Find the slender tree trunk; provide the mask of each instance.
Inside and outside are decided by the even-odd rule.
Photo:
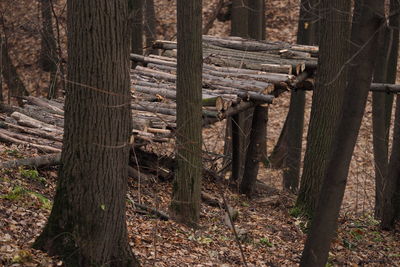
[[[345,41],[351,44],[350,55],[352,56],[349,65],[349,76],[344,99],[341,118],[336,133],[332,148],[332,152],[327,169],[324,173],[324,181],[321,190],[318,207],[312,221],[310,231],[308,235],[302,257],[300,266],[325,266],[327,260],[331,242],[335,234],[337,227],[337,222],[346,184],[350,162],[363,116],[372,77],[376,56],[379,32],[380,28],[384,25],[384,0],[357,0],[355,4],[351,37],[351,42]],[[321,35],[323,32],[323,26],[321,25]]]
[[[145,19],[144,21],[145,25],[144,25],[146,40],[146,55],[153,54],[155,54],[157,50],[152,48],[152,46],[157,37],[156,32],[156,16],[155,11],[154,0],[145,0],[144,6],[145,12]]]
[[[382,208],[381,219],[382,217],[381,226],[384,229],[391,229],[394,225],[394,223],[400,219],[400,99],[397,95],[394,129],[392,151],[390,159],[388,175],[385,181],[384,193],[382,197]]]
[[[85,0],[69,0],[67,5],[68,45],[68,81],[66,91],[64,136],[59,177],[53,208],[45,228],[34,244],[35,248],[43,250],[52,255],[60,255],[68,266],[139,266],[128,244],[125,209],[127,185],[131,118],[130,108],[129,47],[128,9],[126,0]]]
[[[202,127],[202,0],[196,0],[188,1],[186,0],[177,0],[177,40],[178,44],[177,65],[177,116],[176,149],[177,168],[173,188],[171,208],[174,217],[179,221],[187,225],[194,227],[198,225],[200,210],[200,199],[202,167],[202,157],[201,153],[202,143],[202,135],[201,131]]]
[[[243,175],[245,161],[248,136],[250,131],[250,123],[245,123],[247,116],[253,112],[251,111],[241,113],[227,119],[231,121],[226,125],[225,144],[224,154],[227,156],[232,158],[232,172],[231,181],[236,184],[242,177]],[[249,19],[248,0],[232,0],[231,31],[231,36],[236,36],[245,38],[249,38],[249,27],[248,29]]]
[[[266,154],[266,132],[268,108],[266,107],[258,106],[254,109],[249,109],[251,110],[243,112],[242,116],[246,116],[244,120],[243,126],[245,130],[246,137],[243,142],[245,146],[243,150],[244,157],[243,160],[244,167],[243,174],[239,189],[240,192],[245,194],[251,198],[255,188],[257,176],[258,175],[259,163],[264,155]],[[248,34],[249,32],[249,37],[257,40],[261,40],[263,36],[263,26],[264,6],[263,4],[264,0],[248,1],[249,16],[248,17],[249,21],[248,25],[249,27]],[[251,112],[253,113],[251,117]]]
[[[248,2],[248,33],[249,37],[255,39],[260,40],[266,35],[262,33],[265,32],[265,28],[263,28],[263,19],[265,15],[264,10],[264,0],[252,0]]]
[[[249,15],[248,8],[248,0],[232,0],[232,8],[231,29],[231,36],[237,36],[245,38],[249,37],[248,32],[248,19]]]
[[[132,23],[131,32],[131,52],[133,53],[142,55],[143,53],[143,0],[128,0],[129,2],[129,8],[132,20],[131,25]],[[136,62],[132,62],[132,68],[136,67]]]
[[[3,65],[3,60],[2,53],[0,53],[0,102],[1,104],[4,100],[3,93],[3,79],[2,75]],[[2,51],[3,42],[3,38],[0,33],[0,51]]]
[[[257,106],[254,110],[252,121],[252,125],[250,135],[250,143],[246,153],[244,173],[241,181],[239,190],[241,194],[246,194],[247,197],[252,198],[255,188],[259,166],[259,162],[261,161],[263,155],[263,151],[266,146],[262,144],[266,142],[266,128],[268,117],[268,108]]]
[[[382,212],[382,205],[383,193],[388,170],[388,161],[390,119],[392,110],[393,98],[393,94],[385,94],[373,92],[373,139],[375,166],[375,217],[380,219]],[[378,59],[375,69],[374,78],[374,82],[379,83],[395,83],[396,79],[399,36],[399,17],[398,10],[400,6],[397,0],[391,0],[390,3],[389,27],[385,27],[382,31],[383,41],[379,50]]]
[[[30,93],[26,90],[25,86],[20,78],[9,54],[8,45],[7,39],[0,36],[2,40],[1,50],[2,64],[2,73],[4,80],[7,85],[9,90],[9,94],[13,97],[18,97],[28,95]],[[17,98],[19,105],[23,105],[22,100],[23,99]]]
[[[333,1],[320,1],[321,10],[324,10],[324,15],[321,19],[320,24],[321,29],[320,36],[320,48],[316,86],[313,95],[312,107],[309,128],[307,138],[307,146],[305,154],[303,171],[300,189],[296,205],[306,214],[311,217],[317,205],[318,199],[323,177],[330,157],[331,145],[334,138],[337,123],[340,117],[343,97],[346,85],[346,71],[345,64],[348,59],[348,48],[347,44],[350,36],[350,2],[347,0],[337,0]]]
[[[271,166],[275,168],[286,168],[284,172],[284,187],[289,190],[296,191],[300,174],[300,169],[302,146],[302,139],[304,124],[305,98],[305,93],[302,89],[297,91],[292,91],[289,109],[286,119],[277,143],[269,159]],[[316,0],[302,0],[300,4],[300,14],[298,22],[297,43],[300,44],[309,45],[317,43],[315,39],[316,33],[317,15]]]
[[[57,65],[58,60],[57,57],[57,50],[56,41],[53,29],[52,16],[52,11],[51,0],[40,0],[41,8],[42,25],[41,40],[41,48],[39,62],[41,67],[43,71],[50,72],[50,79],[48,88],[47,92],[48,98],[52,98],[56,97],[57,93],[56,79]]]

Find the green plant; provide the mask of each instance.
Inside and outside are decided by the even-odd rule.
[[[18,200],[29,191],[23,187],[17,185],[7,194],[0,196],[0,198],[11,200]]]
[[[52,208],[52,204],[51,200],[50,200],[41,194],[36,192],[30,191],[29,193],[33,196],[37,198],[42,204],[42,208],[50,210]]]
[[[29,169],[19,168],[19,171],[21,175],[25,178],[36,181],[43,183],[46,183],[46,179],[45,178],[40,176],[38,171],[34,169]]]
[[[259,243],[262,245],[270,247],[273,247],[273,243],[269,241],[269,239],[265,237],[261,238],[260,237]]]

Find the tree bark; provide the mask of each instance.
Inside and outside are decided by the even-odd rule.
[[[248,32],[248,25],[249,19],[248,21],[249,16],[248,7],[248,0],[232,0],[232,7],[231,32],[231,36],[237,36],[245,38],[249,37]]]
[[[153,54],[157,54],[157,49],[153,49],[152,45],[156,39],[157,35],[156,28],[156,16],[155,11],[154,0],[144,0],[145,10],[145,16],[144,25],[146,40],[146,55]]]
[[[42,27],[41,38],[41,46],[39,62],[42,70],[46,72],[50,72],[50,79],[48,88],[47,93],[49,99],[56,97],[57,95],[56,76],[58,59],[57,58],[57,49],[55,37],[53,29],[52,16],[52,11],[51,0],[40,0],[41,10]]]
[[[21,97],[25,95],[29,95],[29,93],[26,89],[21,79],[20,78],[9,54],[8,45],[7,39],[0,36],[2,40],[1,50],[2,66],[2,74],[7,85],[9,90],[9,94],[13,97]],[[22,99],[18,98],[17,100],[20,106],[22,103]]]
[[[351,44],[350,52],[351,58],[349,62],[349,75],[344,98],[341,118],[338,125],[332,147],[332,151],[328,166],[324,174],[324,181],[321,190],[318,206],[312,221],[310,231],[308,235],[302,257],[300,266],[325,266],[327,260],[331,242],[335,234],[337,227],[337,221],[344,194],[350,162],[363,116],[373,72],[377,49],[379,31],[384,23],[384,0],[357,0],[355,4],[352,27],[351,37],[351,41],[343,40],[343,41]],[[321,29],[325,28],[321,25]],[[321,34],[325,31],[321,30]]]
[[[389,166],[388,175],[385,181],[385,185],[382,197],[382,211],[381,216],[382,220],[381,223],[381,227],[388,230],[393,228],[395,222],[400,219],[400,99],[397,95],[394,129],[393,138],[393,143]]]
[[[274,153],[270,156],[282,155],[281,165],[284,169],[283,176],[283,184],[285,189],[292,192],[297,192],[299,182],[302,146],[302,142],[304,123],[305,101],[305,92],[302,90],[295,90],[291,92],[291,96],[289,110],[280,136],[277,145],[274,149]],[[316,3],[315,0],[302,0],[300,4],[300,14],[298,22],[297,43],[300,44],[310,45],[315,43],[315,23],[317,15]],[[274,165],[278,165],[279,161],[274,157],[270,157]]]
[[[373,125],[373,139],[375,166],[375,217],[380,218],[382,214],[382,202],[384,189],[388,172],[388,165],[389,157],[388,153],[389,147],[389,138],[390,122],[393,100],[393,94],[383,94],[379,92],[373,92],[373,109],[372,113]],[[382,29],[382,35],[383,41],[379,50],[378,61],[375,68],[374,79],[375,83],[396,83],[398,49],[399,45],[399,28],[400,24],[398,10],[400,6],[397,0],[391,0],[389,12],[389,26]]]
[[[202,157],[201,153],[202,143],[202,101],[202,0],[196,0],[190,1],[184,0],[177,0],[177,36],[178,44],[177,67],[177,121],[176,144],[176,153],[177,165],[176,176],[173,183],[173,190],[171,206],[171,211],[175,219],[191,227],[197,227],[200,213],[200,199],[202,167]]]
[[[240,193],[245,194],[250,198],[252,197],[255,189],[258,171],[260,162],[262,158],[266,140],[266,129],[268,117],[268,108],[260,106],[255,106],[254,111],[250,135],[250,141],[249,146],[246,153],[244,173],[243,174],[243,178],[241,181],[239,189]]]
[[[350,36],[350,2],[346,0],[337,0],[335,1],[321,1],[321,10],[324,10],[324,15],[321,19],[320,24],[321,29],[320,36],[320,52],[318,66],[318,72],[316,82],[316,87],[313,93],[313,97],[310,123],[307,138],[307,146],[305,154],[303,171],[299,193],[296,205],[307,215],[312,217],[317,204],[323,176],[330,158],[331,145],[334,138],[336,126],[340,117],[346,83],[347,74],[345,66],[348,56],[348,48],[347,44]]]
[[[72,0],[67,3],[68,14],[67,18],[68,32],[68,79],[65,103],[65,121],[63,147],[61,158],[62,163],[53,208],[45,228],[34,244],[35,248],[43,250],[52,255],[60,255],[68,266],[139,266],[128,244],[125,210],[129,153],[129,143],[131,124],[129,104],[130,100],[129,55],[129,24],[127,0],[90,0],[86,1]],[[101,88],[100,92],[91,88]]]
[[[129,2],[129,7],[132,27],[131,28],[131,51],[132,53],[142,55],[143,53],[143,1],[145,0],[128,0]],[[136,63],[132,62],[132,68],[136,67]]]

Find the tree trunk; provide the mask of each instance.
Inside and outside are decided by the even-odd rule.
[[[16,97],[20,97],[25,95],[29,95],[29,93],[26,89],[24,85],[17,72],[17,70],[13,63],[9,54],[8,45],[7,39],[0,36],[2,40],[1,50],[2,64],[2,74],[7,85],[9,90],[9,95]],[[18,98],[17,100],[19,105],[22,105],[22,99]]]
[[[3,95],[3,79],[2,75],[3,65],[3,60],[2,53],[0,53],[0,102],[1,104],[4,100]],[[2,46],[4,45],[3,43],[3,39],[1,35],[0,36],[0,51],[2,51]]]
[[[131,25],[132,25],[131,30],[131,51],[132,53],[142,55],[143,53],[143,0],[129,0],[129,5],[130,15],[132,20]],[[132,68],[136,67],[136,62],[132,62]]]
[[[68,29],[68,79],[65,103],[65,121],[63,147],[59,177],[53,208],[45,228],[34,244],[35,248],[43,250],[52,255],[60,255],[68,266],[140,266],[133,255],[128,243],[125,210],[127,185],[131,115],[128,103],[130,103],[129,48],[128,8],[126,0],[116,0],[111,2],[107,0],[70,0],[67,5],[68,13],[67,21]],[[91,88],[101,88],[101,92]]]
[[[394,223],[400,219],[400,98],[397,96],[393,139],[392,153],[391,154],[388,173],[383,193],[382,200],[381,227],[384,229],[391,229],[394,225]]]
[[[304,122],[305,92],[302,89],[297,91],[291,91],[291,97],[289,109],[286,119],[277,143],[269,159],[272,167],[277,168],[285,168],[283,183],[286,189],[291,190],[290,188],[297,190],[300,173],[301,156],[302,148],[302,141]],[[317,42],[315,40],[317,10],[315,0],[302,0],[300,4],[300,16],[298,22],[297,43],[299,44],[310,45]]]
[[[349,63],[349,75],[344,98],[341,118],[336,133],[332,148],[332,152],[327,170],[324,173],[324,181],[321,190],[318,207],[312,221],[310,231],[308,235],[302,257],[300,266],[325,266],[327,260],[331,242],[335,234],[337,227],[337,221],[344,194],[350,162],[363,116],[374,67],[377,49],[379,30],[384,24],[384,0],[357,0],[355,4],[351,37],[351,41],[343,40],[343,42],[350,43],[351,60]],[[324,27],[321,24],[321,35]],[[345,0],[342,2],[349,2]]]
[[[253,116],[252,121],[252,125],[250,135],[250,143],[246,153],[245,164],[244,172],[242,181],[241,181],[239,190],[241,194],[246,194],[247,197],[252,198],[255,188],[259,166],[261,160],[263,155],[264,144],[266,140],[266,128],[268,117],[268,108],[260,106],[256,106]]]
[[[373,92],[373,139],[375,166],[375,217],[380,219],[382,212],[382,205],[383,193],[388,172],[388,160],[390,120],[392,110],[393,98],[393,94],[384,94],[377,92]],[[399,38],[399,16],[398,12],[399,4],[397,0],[390,0],[390,6],[389,27],[382,28],[382,37],[384,39],[380,47],[374,75],[374,83],[395,83],[397,70],[397,62]]]
[[[156,26],[156,16],[155,11],[154,0],[143,0],[146,2],[144,3],[145,15],[144,25],[146,40],[146,55],[152,54],[156,54],[157,49],[153,49],[152,46],[157,37]]]
[[[244,165],[243,175],[239,190],[241,193],[245,193],[248,197],[252,197],[256,183],[255,183],[258,173],[259,163],[266,152],[266,134],[268,107],[257,106],[254,110],[252,109],[243,113],[245,117],[243,125],[245,136],[243,143],[244,144],[243,155],[245,155],[242,161]],[[257,40],[261,40],[263,35],[263,23],[264,9],[263,0],[256,0],[252,1],[249,1],[249,24],[249,37]],[[263,130],[259,129],[263,126]]]
[[[264,34],[265,30],[263,23],[263,19],[265,15],[264,8],[264,0],[252,0],[248,2],[248,28],[249,26],[248,33],[249,37],[257,40],[261,40],[263,36],[265,36],[265,32]]]
[[[42,27],[41,38],[41,48],[39,62],[42,70],[46,72],[50,72],[50,79],[47,94],[49,99],[56,97],[57,93],[56,79],[57,65],[58,60],[57,57],[57,49],[55,37],[53,29],[52,16],[52,11],[51,0],[40,0],[41,8]]]
[[[232,0],[232,9],[231,30],[231,36],[237,36],[245,38],[248,38],[248,25],[249,19],[248,21],[249,16],[248,7],[248,0]]]
[[[184,0],[177,0],[177,40],[178,44],[177,55],[177,117],[176,150],[177,168],[173,188],[171,211],[177,220],[189,226],[194,227],[198,225],[200,210],[200,199],[202,167],[202,157],[201,153],[202,145],[202,37],[202,0],[196,0],[190,1]]]
[[[343,67],[348,59],[348,48],[347,43],[350,36],[350,2],[346,0],[337,0],[335,1],[321,1],[321,10],[324,10],[324,15],[321,19],[320,24],[321,29],[320,36],[320,44],[317,79],[313,97],[310,123],[307,138],[307,146],[305,154],[303,171],[300,189],[296,205],[307,215],[311,217],[317,205],[318,199],[323,177],[328,163],[333,139],[337,123],[340,117],[346,83],[347,73]]]

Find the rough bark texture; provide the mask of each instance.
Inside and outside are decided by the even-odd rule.
[[[202,139],[201,131],[202,121],[202,8],[202,0],[196,0],[190,1],[184,0],[177,0],[177,40],[178,44],[177,65],[177,121],[176,144],[176,152],[177,166],[176,175],[173,186],[173,193],[171,207],[172,214],[177,220],[189,226],[196,227],[199,219],[202,166],[202,157],[201,153]]]
[[[67,7],[68,43],[68,79],[65,103],[65,121],[63,147],[59,177],[53,208],[47,223],[42,233],[35,242],[34,247],[62,257],[67,266],[139,266],[128,244],[125,211],[127,184],[127,171],[129,152],[129,134],[131,129],[129,65],[129,37],[127,0],[89,0],[85,1],[70,0]]]
[[[375,167],[375,217],[380,219],[382,212],[382,205],[383,193],[388,172],[388,160],[390,119],[392,110],[393,98],[393,94],[384,94],[377,92],[373,92],[373,109],[372,113],[373,123],[373,140]],[[382,35],[383,41],[378,53],[378,61],[375,67],[374,78],[374,83],[395,83],[397,70],[397,61],[399,42],[399,16],[398,12],[399,4],[397,0],[390,0],[390,7],[389,26],[382,29]]]
[[[29,95],[29,93],[26,89],[21,79],[20,79],[16,69],[9,54],[7,39],[0,36],[2,40],[2,45],[0,46],[1,50],[2,66],[2,73],[4,80],[7,85],[9,90],[9,94],[13,97],[17,97],[27,95]],[[17,98],[19,105],[22,105],[22,100]]]
[[[231,36],[237,36],[245,38],[249,37],[248,32],[248,19],[249,15],[248,8],[248,0],[232,0],[232,7],[231,32]]]
[[[327,166],[337,123],[340,117],[343,97],[346,85],[346,71],[345,64],[348,59],[348,42],[350,35],[350,2],[347,0],[337,0],[333,1],[320,1],[321,10],[324,10],[324,15],[321,19],[320,24],[321,29],[320,36],[320,47],[316,85],[313,95],[312,107],[309,127],[307,139],[307,146],[304,161],[304,165],[300,190],[297,201],[297,206],[307,215],[312,216],[317,204],[323,176]]]
[[[2,74],[3,66],[3,62],[2,53],[0,53],[0,102],[1,104],[4,100],[3,95],[3,79]],[[0,51],[2,51],[3,41],[3,39],[1,35],[0,36]]]
[[[259,166],[259,164],[263,155],[264,144],[266,141],[266,128],[268,116],[268,108],[257,106],[254,110],[252,121],[252,126],[250,134],[250,143],[246,153],[245,166],[243,177],[239,189],[240,193],[244,194],[248,197],[252,197],[255,188]]]
[[[332,148],[332,155],[325,173],[317,209],[312,221],[310,231],[308,235],[302,257],[300,266],[325,266],[327,260],[331,242],[335,234],[337,227],[337,222],[346,184],[350,162],[363,116],[374,67],[377,49],[379,30],[382,26],[384,22],[384,0],[360,0],[355,3],[350,46],[351,60],[349,63],[349,74],[343,105],[341,118],[336,133]]]
[[[152,54],[156,53],[157,49],[153,49],[152,46],[153,42],[155,41],[157,36],[156,33],[156,16],[155,11],[154,0],[145,0],[144,6],[145,12],[145,16],[144,25],[146,40],[146,54]]]
[[[131,51],[132,53],[142,55],[143,53],[143,1],[145,0],[129,0],[129,7],[131,19]],[[132,68],[136,67],[136,62],[132,62]]]
[[[382,211],[381,218],[382,216],[381,227],[384,229],[391,229],[394,225],[395,222],[399,220],[400,216],[400,99],[397,95],[394,129],[392,151],[390,159],[388,174],[386,181],[382,198]]]

